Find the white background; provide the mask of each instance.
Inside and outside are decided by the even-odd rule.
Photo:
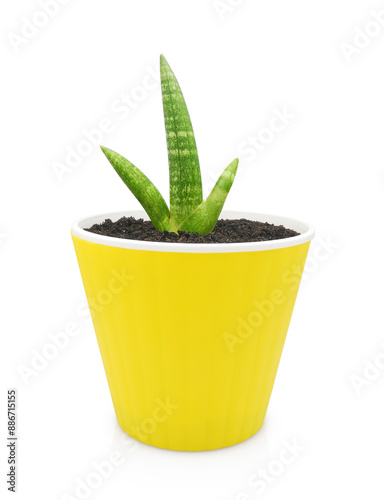
[[[27,19],[44,24],[37,0],[1,0],[1,78],[2,151],[0,190],[1,342],[1,490],[6,492],[6,389],[19,388],[19,499],[74,499],[76,485],[94,471],[93,463],[104,461],[116,450],[124,459],[88,498],[242,500],[260,498],[251,478],[262,468],[271,468],[288,442],[296,441],[302,450],[292,463],[268,484],[262,496],[267,499],[383,498],[384,391],[383,268],[383,208],[384,24],[373,23],[373,12],[384,14],[384,3],[370,0],[325,0],[316,3],[303,0],[222,1],[228,10],[220,12],[212,0],[66,1],[45,24],[20,41]],[[160,88],[148,75],[148,67],[156,69],[160,52],[164,53],[181,83],[195,130],[205,187],[209,190],[213,179],[234,157],[239,156],[241,169],[226,204],[227,209],[274,213],[309,221],[317,231],[295,309],[266,420],[262,430],[248,441],[227,449],[198,453],[171,452],[122,441],[124,435],[116,421],[93,329],[84,313],[85,297],[70,236],[72,220],[94,213],[139,208],[138,203],[119,179],[96,146],[60,179],[52,166],[65,162],[68,147],[77,148],[84,132],[98,128],[102,119],[109,119],[110,129],[99,142],[128,157],[151,178],[163,194],[167,195],[167,160]],[[61,332],[72,322],[82,331],[40,371],[22,378],[23,367],[31,367],[34,356],[50,343],[49,334]],[[277,109],[291,115],[289,123],[273,136],[265,130]],[[270,140],[263,150],[252,153],[244,143],[257,136]],[[123,93],[134,105],[118,112]],[[144,81],[154,88],[143,93]]]

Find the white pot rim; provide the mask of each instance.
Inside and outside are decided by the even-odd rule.
[[[124,216],[129,217],[141,218],[148,220],[147,214],[143,211],[121,211],[84,217],[74,222],[72,228],[73,235],[86,241],[102,245],[135,250],[184,253],[229,253],[263,251],[279,249],[303,244],[312,240],[315,232],[313,227],[305,223],[295,219],[268,214],[237,211],[223,211],[219,219],[239,219],[243,218],[278,225],[282,225],[289,229],[292,229],[301,234],[297,236],[276,240],[256,242],[232,243],[175,243],[132,240],[100,235],[83,230],[90,227],[94,224],[101,224],[106,218],[115,221]]]

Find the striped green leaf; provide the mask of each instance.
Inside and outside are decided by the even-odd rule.
[[[105,155],[120,177],[142,205],[157,230],[177,233],[180,230],[206,235],[214,229],[234,180],[238,166],[238,159],[234,160],[223,172],[207,199],[203,201],[200,167],[194,134],[191,122],[184,98],[176,78],[165,58],[161,55],[160,60],[161,80],[165,126],[168,150],[170,189],[170,209],[157,189],[147,177],[134,165],[116,152],[106,148],[101,148]]]
[[[141,171],[125,158],[117,153],[107,148],[101,147],[103,152],[119,176],[141,204],[151,220],[155,228],[159,231],[177,232],[177,228],[171,219],[169,210],[167,205],[161,194],[149,179]]]
[[[198,155],[193,129],[187,107],[181,89],[175,76],[164,56],[162,54],[160,58],[161,81],[164,115],[169,163],[170,199],[170,212],[172,218],[178,225],[189,216],[203,201],[201,177]]]
[[[211,232],[214,228],[219,217],[228,194],[232,186],[237,171],[239,160],[235,159],[223,172],[207,199],[199,205],[191,215],[183,221],[179,228],[183,231],[194,232],[205,235]]]

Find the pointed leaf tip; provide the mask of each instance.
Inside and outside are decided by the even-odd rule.
[[[161,67],[164,66],[168,66],[169,68],[169,64],[166,58],[163,54],[160,54],[160,63]]]
[[[170,195],[170,210],[171,216],[178,225],[189,216],[200,204],[203,200],[202,195],[202,187],[199,161],[195,138],[188,110],[179,84],[171,68],[163,55],[161,55],[161,76],[164,118],[165,124],[169,165]]]
[[[238,168],[239,162],[239,158],[235,158],[231,164],[230,164],[228,168],[230,168],[232,172],[236,173]]]
[[[151,220],[155,228],[159,231],[164,231],[177,232],[177,229],[169,214],[169,210],[167,204],[158,190],[143,172],[125,158],[113,151],[107,148],[101,147],[103,152],[117,173],[126,185],[141,204]]]
[[[200,204],[198,208],[188,217],[183,222],[179,228],[184,231],[195,232],[205,235],[213,231],[221,212],[226,199],[234,181],[237,170],[239,159],[235,158],[223,172],[216,183],[216,184],[206,200]]]

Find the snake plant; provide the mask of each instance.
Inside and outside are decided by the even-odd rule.
[[[184,231],[193,232],[205,235],[211,232],[215,226],[235,177],[238,165],[238,159],[234,160],[223,172],[207,199],[203,202],[203,196],[200,167],[194,134],[190,118],[184,98],[178,82],[165,57],[161,55],[160,60],[161,84],[166,135],[168,151],[170,192],[170,208],[156,187],[139,169],[121,155],[105,147],[100,147],[115,170],[143,207],[157,230],[172,232]]]

